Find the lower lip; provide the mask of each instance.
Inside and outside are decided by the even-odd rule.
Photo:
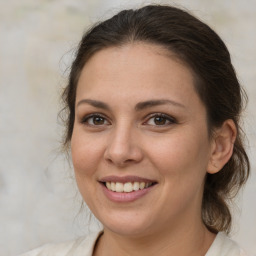
[[[108,189],[107,188],[104,184],[100,183],[103,189],[103,191],[106,197],[110,200],[114,202],[120,202],[118,203],[125,202],[132,202],[141,198],[147,194],[153,189],[155,185],[145,188],[141,190],[130,192],[114,192]]]

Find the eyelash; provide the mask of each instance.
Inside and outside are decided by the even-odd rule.
[[[99,118],[103,119],[104,123],[106,121],[109,123],[107,120],[107,118],[103,115],[98,113],[95,113],[88,115],[83,118],[82,117],[81,123],[89,126],[101,126],[106,124],[97,125],[95,124],[89,124],[88,120],[95,118]]]
[[[157,125],[157,124],[154,125],[153,123],[152,126],[156,126],[160,127],[158,126],[162,127],[177,123],[176,119],[168,115],[161,113],[154,113],[150,115],[148,119],[147,117],[147,121],[143,123],[148,123],[148,121],[152,119],[159,118],[159,117],[164,119],[165,123],[166,121],[169,123],[165,124],[167,123]]]
[[[106,125],[105,122],[106,121],[107,121],[109,125],[110,123],[107,118],[103,115],[98,113],[94,113],[84,117],[81,121],[81,123],[90,126],[101,126]],[[168,115],[161,113],[153,113],[148,116],[145,122],[143,122],[143,125],[147,125],[147,124],[151,119],[160,118],[158,117],[165,119],[162,121],[167,122],[169,123],[165,124],[167,123],[156,125],[158,124],[148,124],[148,125],[153,126],[164,127],[173,124],[177,123],[176,119]],[[89,122],[90,118],[93,121],[94,118],[99,118],[103,119],[104,124],[90,124]]]

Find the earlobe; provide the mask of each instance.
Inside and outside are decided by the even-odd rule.
[[[234,121],[230,119],[229,119],[224,122],[220,128],[216,129],[212,140],[212,148],[207,170],[208,173],[213,174],[219,172],[229,160],[231,157],[233,153],[234,144],[236,139],[237,134],[237,130]]]

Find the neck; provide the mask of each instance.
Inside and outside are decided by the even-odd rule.
[[[153,255],[164,256],[168,255],[183,256],[189,255],[194,256],[205,255],[216,235],[208,231],[204,225],[201,222],[199,226],[194,224],[187,226],[183,225],[183,229],[176,227],[165,229],[161,228],[158,232],[141,236],[123,236],[115,233],[106,228],[105,227],[104,232],[97,244],[94,255],[109,256],[118,255],[129,256],[127,255],[142,256],[146,255],[149,256]]]

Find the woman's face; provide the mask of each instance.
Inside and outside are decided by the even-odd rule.
[[[158,46],[140,43],[104,49],[95,54],[86,64],[82,71],[78,84],[74,128],[71,142],[72,158],[78,187],[85,201],[93,213],[103,224],[105,228],[119,234],[126,235],[135,235],[150,234],[157,231],[186,225],[201,218],[201,205],[204,181],[211,152],[211,143],[207,132],[206,109],[195,91],[193,84],[193,77],[191,71],[173,56]]]

